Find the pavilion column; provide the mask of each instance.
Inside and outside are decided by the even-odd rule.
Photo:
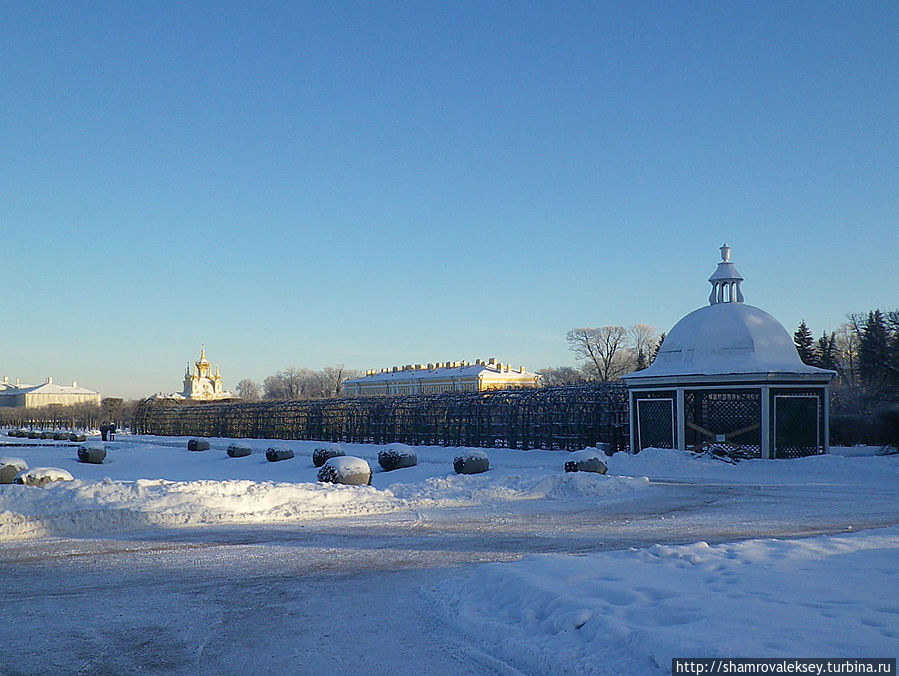
[[[680,450],[686,450],[685,429],[686,424],[685,417],[685,400],[683,388],[677,388],[676,393],[676,448]]]
[[[760,450],[762,459],[771,459],[770,419],[770,387],[767,385],[761,385],[761,419],[760,440],[761,446]]]
[[[823,440],[823,450],[825,454],[829,454],[830,450],[829,441],[829,399],[830,401],[829,392],[829,386],[825,386],[823,392],[824,439]]]
[[[636,438],[635,421],[637,416],[636,405],[636,397],[635,393],[631,391],[629,394],[629,423],[630,445],[630,454],[636,454],[639,449],[637,448],[638,442]]]

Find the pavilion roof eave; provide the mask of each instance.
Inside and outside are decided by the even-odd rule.
[[[776,384],[793,384],[797,383],[815,385],[826,385],[836,376],[836,372],[822,369],[819,373],[764,372],[719,374],[664,374],[641,377],[635,373],[623,378],[629,389],[634,389],[645,387],[700,385],[710,387],[739,384],[753,385]]]

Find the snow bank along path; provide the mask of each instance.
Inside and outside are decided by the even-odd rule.
[[[327,517],[350,517],[416,510],[483,506],[489,503],[565,499],[611,499],[647,488],[647,478],[573,476],[562,473],[564,456],[553,452],[492,451],[494,470],[479,476],[456,475],[452,466],[455,448],[418,448],[420,460],[417,466],[389,472],[379,471],[377,458],[381,445],[346,445],[347,454],[365,458],[375,470],[371,486],[348,486],[319,483],[311,458],[315,442],[278,442],[296,451],[294,458],[273,464],[264,457],[271,440],[242,441],[254,450],[250,456],[230,459],[225,452],[230,440],[213,439],[210,451],[188,452],[186,438],[131,438],[124,441],[107,444],[108,454],[102,465],[80,464],[73,449],[67,447],[23,446],[15,451],[32,466],[37,464],[61,467],[76,477],[74,481],[58,482],[36,491],[17,486],[0,486],[0,540],[52,535],[101,534],[153,527],[175,527],[232,524],[281,524]]]
[[[639,550],[610,552],[580,557],[544,555],[504,564],[484,564],[466,577],[441,583],[434,592],[445,602],[447,620],[481,640],[492,653],[528,671],[547,673],[652,673],[669,671],[673,657],[896,657],[899,646],[899,585],[895,569],[899,550],[899,526],[846,535],[794,540],[755,540],[711,546],[704,542],[681,546],[653,546]]]
[[[0,540],[86,533],[105,534],[152,527],[195,527],[229,524],[284,524],[328,517],[341,518],[394,513],[427,512],[434,516],[449,508],[489,511],[601,510],[622,502],[648,504],[665,489],[657,482],[729,487],[738,501],[761,487],[780,491],[780,502],[804,491],[819,499],[812,508],[804,498],[792,506],[824,520],[822,530],[827,530],[826,515],[865,517],[869,526],[891,522],[895,501],[881,491],[894,492],[899,473],[898,458],[822,456],[782,462],[754,461],[731,465],[709,458],[695,458],[675,451],[647,449],[635,457],[619,453],[608,460],[608,476],[562,472],[568,454],[563,452],[418,447],[419,464],[388,473],[378,470],[379,445],[344,444],[347,454],[365,458],[375,470],[371,487],[320,484],[311,457],[317,442],[278,442],[296,453],[294,458],[273,464],[264,457],[271,440],[241,440],[254,451],[244,458],[229,458],[225,452],[231,440],[213,439],[210,451],[188,452],[186,438],[119,437],[124,440],[107,444],[107,459],[97,466],[78,462],[75,450],[67,446],[21,445],[13,450],[31,466],[56,466],[72,474],[76,479],[39,488],[0,485]],[[453,457],[466,450],[488,454],[491,470],[479,475],[455,475],[452,466]],[[751,507],[759,511],[767,506],[765,494]],[[787,509],[770,501],[772,514]],[[733,522],[744,516],[741,511],[730,516]],[[833,504],[821,497],[833,496]]]

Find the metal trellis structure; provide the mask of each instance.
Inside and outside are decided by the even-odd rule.
[[[141,403],[135,415],[135,431],[146,434],[295,439],[365,443],[401,442],[416,445],[430,445],[575,450],[605,442],[615,451],[628,449],[628,416],[626,387],[620,384],[591,384],[574,386],[426,395],[355,397],[323,400],[197,403],[165,399],[147,399]]]

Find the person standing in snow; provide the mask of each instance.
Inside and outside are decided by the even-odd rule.
[[[109,441],[114,441],[116,429],[117,429],[115,423],[110,423],[108,431],[109,439]]]
[[[102,441],[107,441],[107,436],[109,429],[109,425],[106,423],[102,423],[99,428],[101,435]]]

